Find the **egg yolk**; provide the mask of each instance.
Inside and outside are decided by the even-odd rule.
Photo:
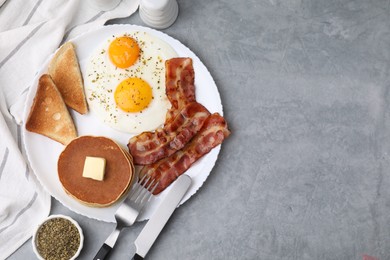
[[[115,91],[114,96],[115,101],[119,108],[126,112],[137,112],[141,111],[147,107],[150,103],[153,97],[152,94],[152,89],[149,84],[145,81],[139,78],[127,78],[120,83],[117,87]]]
[[[138,44],[136,40],[132,38],[127,36],[122,36],[124,37],[119,37],[113,40],[109,46],[108,50],[108,54],[111,61],[115,66],[123,69],[132,66],[137,60],[140,54],[140,49]]]

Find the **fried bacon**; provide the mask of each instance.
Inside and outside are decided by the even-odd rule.
[[[200,129],[210,113],[204,106],[196,102],[190,102],[180,111],[176,117],[167,124],[165,124],[163,128],[158,129],[154,132],[144,132],[139,135],[135,136],[129,140],[128,145],[129,150],[133,157],[135,165],[145,165],[153,163],[160,159],[169,156],[178,150],[182,149],[185,145]]]
[[[181,57],[179,58],[174,58],[167,60],[165,65],[166,69],[166,95],[172,106],[170,110],[167,112],[166,119],[166,124],[175,119],[180,110],[189,103],[194,101],[197,99],[195,98],[194,71],[193,66],[191,58],[185,58]]]
[[[223,140],[230,135],[230,133],[225,120],[222,116],[217,113],[214,113],[207,118],[200,130],[184,148],[176,152],[170,156],[160,160],[152,164],[143,167],[140,172],[140,179],[145,175],[149,175],[154,180],[160,182],[152,194],[157,195],[167,187],[190,167],[195,162],[203,156],[211,151],[211,149],[222,143]]]
[[[150,164],[162,158],[167,157],[183,147],[196,133],[201,128],[204,121],[210,113],[205,107],[195,101],[194,71],[191,58],[173,58],[166,61],[166,94],[171,104],[171,108],[167,113],[164,127],[160,128],[153,132],[145,132],[130,139],[128,143],[128,147],[130,152],[134,158],[134,163],[138,165],[143,165]]]
[[[140,172],[140,178],[146,175],[151,176],[150,180],[160,181],[153,193],[157,195],[167,187],[179,176],[189,169],[191,165],[218,145],[221,144],[224,139],[230,135],[225,119],[217,113],[212,114],[202,105],[196,102],[195,96],[194,75],[194,71],[191,58],[174,58],[166,61],[166,94],[171,104],[171,108],[167,113],[166,120],[163,128],[159,128],[154,132],[145,132],[130,139],[128,143],[128,148],[134,159],[134,163],[138,165],[144,165]]]

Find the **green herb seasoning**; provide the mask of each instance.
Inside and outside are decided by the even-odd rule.
[[[74,256],[78,249],[80,245],[80,236],[79,232],[77,228],[72,222],[67,219],[61,218],[54,218],[47,221],[39,228],[37,233],[35,242],[39,253],[44,259],[49,260],[67,260]]]

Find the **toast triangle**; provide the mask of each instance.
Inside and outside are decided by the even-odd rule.
[[[26,124],[26,129],[31,132],[41,134],[65,145],[78,136],[73,120],[63,99],[52,79],[48,74],[45,74],[40,77],[37,90]]]
[[[57,87],[61,94],[67,106],[68,106],[76,111],[81,114],[86,114],[88,111],[88,107],[84,91],[83,81],[77,57],[74,45],[72,42],[65,42],[54,55],[48,66],[48,73],[52,78]]]

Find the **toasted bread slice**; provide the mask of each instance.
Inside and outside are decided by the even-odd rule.
[[[82,76],[81,73],[76,53],[75,48],[72,42],[67,42],[61,46],[52,59],[48,67],[48,73],[49,73],[61,94],[65,102],[68,106],[81,114],[84,114],[88,112],[88,108],[85,96]]]
[[[40,77],[37,90],[26,124],[26,128],[28,131],[37,133],[48,137],[65,145],[78,136],[77,135],[76,129],[72,118],[67,108],[61,95],[50,76],[45,74]]]

